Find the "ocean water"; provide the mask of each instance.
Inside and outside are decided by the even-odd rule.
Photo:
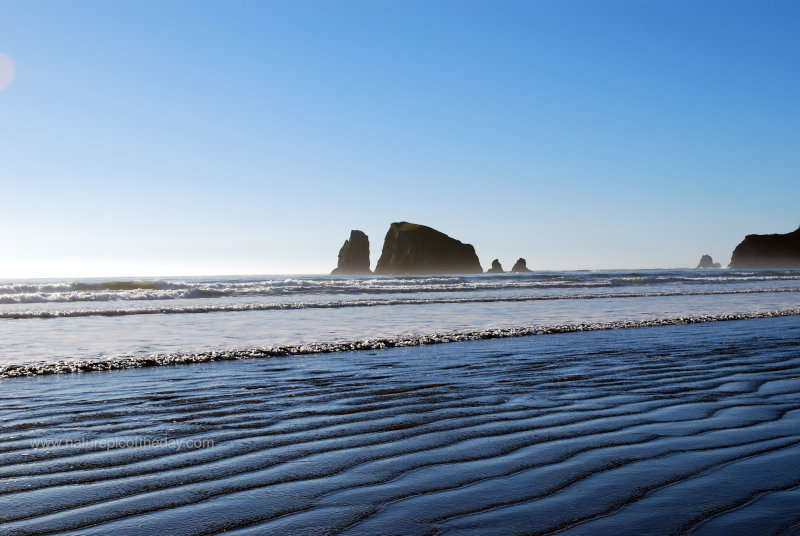
[[[688,322],[791,313],[800,307],[800,270],[650,270],[632,271],[539,272],[527,274],[419,277],[363,277],[295,276],[199,278],[46,280],[0,281],[0,376],[8,376],[198,361],[395,346],[523,334],[647,325],[657,322]]]

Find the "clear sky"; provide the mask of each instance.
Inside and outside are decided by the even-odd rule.
[[[570,1],[387,1],[83,1],[0,0],[0,83],[0,156],[0,277],[322,273],[335,267],[338,250],[353,228],[369,234],[374,268],[389,222],[403,220],[429,225],[475,246],[484,269],[497,257],[507,269],[522,255],[533,269],[693,267],[704,252],[725,265],[744,234],[793,231],[800,223],[800,1]]]

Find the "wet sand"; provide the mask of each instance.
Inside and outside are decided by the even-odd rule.
[[[800,316],[569,333],[413,347],[0,380],[0,534],[137,534],[163,531],[173,534],[343,533],[348,534],[540,534],[678,533],[717,534],[799,534],[800,525]]]

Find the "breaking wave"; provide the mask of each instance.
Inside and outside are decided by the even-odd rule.
[[[374,277],[301,277],[287,278],[188,280],[140,280],[12,282],[0,283],[0,304],[54,303],[220,298],[225,297],[347,295],[376,295],[406,293],[490,292],[541,289],[617,289],[672,285],[688,286],[761,284],[784,281],[800,281],[800,270],[734,271],[730,270],[706,272],[673,270],[646,272],[556,272],[548,273],[458,276]]]
[[[109,317],[162,314],[188,314],[307,309],[337,309],[341,308],[410,305],[488,303],[599,299],[723,295],[781,293],[800,292],[800,288],[794,287],[787,288],[731,289],[684,291],[626,292],[527,296],[494,296],[451,298],[415,298],[336,300],[311,302],[243,303],[203,305],[126,308],[72,309],[33,311],[0,311],[0,320],[46,319],[102,316]]]
[[[215,361],[294,356],[417,346],[479,340],[579,332],[676,325],[793,316],[800,315],[800,309],[786,309],[773,311],[685,316],[645,320],[627,320],[607,322],[541,325],[440,333],[394,338],[381,338],[344,342],[327,342],[282,346],[274,346],[224,351],[160,354],[144,356],[123,356],[86,360],[45,362],[26,364],[11,364],[0,366],[0,378],[113,370]]]

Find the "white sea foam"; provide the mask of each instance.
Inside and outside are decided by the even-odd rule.
[[[680,296],[698,296],[800,292],[800,287],[784,287],[764,289],[736,289],[664,291],[652,292],[625,292],[557,295],[432,298],[401,298],[338,300],[307,302],[237,303],[198,305],[155,306],[116,308],[97,308],[42,310],[0,311],[0,320],[48,319],[101,316],[106,317],[161,314],[191,314],[256,311],[310,309],[336,309],[340,308],[408,305],[491,303],[538,301],[608,299]]]
[[[44,360],[53,363],[116,360],[115,356],[180,355],[271,345],[298,345],[314,341],[333,342],[382,338],[395,339],[430,333],[474,332],[491,327],[506,328],[522,325],[558,325],[749,313],[800,308],[800,270],[711,271],[691,270],[655,271],[565,272],[523,274],[396,277],[340,277],[326,276],[154,279],[150,280],[0,281],[0,356],[0,365],[23,365]]]
[[[609,272],[573,272],[462,276],[374,277],[324,277],[194,280],[139,280],[11,282],[0,283],[0,304],[14,304],[137,301],[266,296],[330,296],[344,294],[449,293],[478,292],[506,292],[530,290],[563,289],[567,291],[585,289],[616,289],[671,286],[758,286],[785,281],[800,281],[800,271],[784,270],[744,272],[726,270],[700,273],[695,271]]]
[[[589,331],[624,329],[780,317],[800,315],[800,309],[785,309],[773,311],[685,316],[642,320],[542,325],[425,334],[420,336],[369,339],[345,342],[321,342],[308,344],[262,347],[221,351],[158,354],[143,356],[121,356],[103,359],[77,360],[4,365],[0,367],[0,378],[112,370],[216,361],[295,356],[406,347],[487,339],[493,339]]]

